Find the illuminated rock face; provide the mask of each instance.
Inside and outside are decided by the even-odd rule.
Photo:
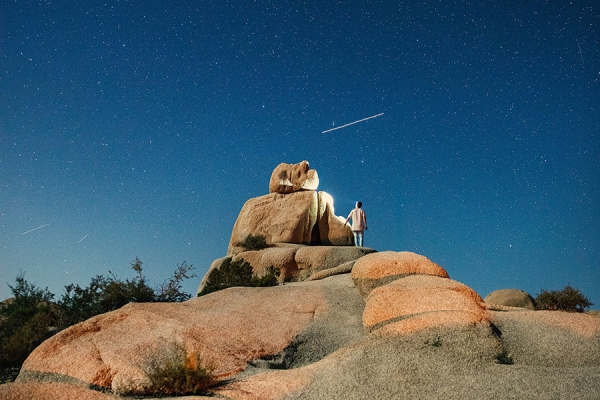
[[[303,161],[296,164],[291,164],[281,163],[275,168],[271,176],[269,186],[269,193],[276,193],[285,194],[292,193],[304,190],[317,190],[319,182],[317,171],[309,169],[309,165],[308,161]]]
[[[228,254],[234,254],[244,250],[236,246],[249,235],[264,235],[268,244],[287,243],[291,244],[348,246],[353,245],[353,237],[350,227],[344,224],[344,219],[335,215],[331,196],[324,192],[318,192],[310,190],[286,194],[273,193],[248,200],[244,205],[234,225],[228,249]]]

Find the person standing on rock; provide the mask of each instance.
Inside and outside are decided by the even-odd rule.
[[[357,202],[355,208],[351,211],[346,220],[344,224],[348,224],[348,220],[352,219],[352,224],[351,229],[353,230],[355,246],[363,247],[364,231],[368,229],[367,222],[366,214],[362,208],[362,202]]]

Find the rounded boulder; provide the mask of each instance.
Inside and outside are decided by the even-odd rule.
[[[449,278],[448,273],[441,267],[430,260],[426,257],[412,252],[400,252],[386,251],[366,255],[357,260],[352,271],[352,278],[363,298],[367,297],[372,290],[378,287],[410,275],[429,275],[444,278]]]

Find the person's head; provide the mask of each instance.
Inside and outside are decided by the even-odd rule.
[[[360,201],[356,203],[356,207],[359,208],[363,207],[362,206],[362,201],[361,203]]]

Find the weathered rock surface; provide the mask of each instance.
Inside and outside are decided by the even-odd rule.
[[[600,374],[600,318],[585,314],[550,311],[490,311],[490,322],[457,324],[454,319],[438,318],[438,314],[454,308],[469,309],[478,298],[468,287],[449,279],[424,275],[410,275],[373,290],[370,295],[371,299],[387,292],[402,297],[402,290],[423,294],[394,300],[386,311],[382,306],[376,316],[385,321],[400,313],[429,310],[417,315],[424,321],[436,322],[416,330],[397,329],[391,335],[369,334],[363,329],[362,320],[370,312],[348,274],[313,281],[293,283],[271,288],[233,288],[178,304],[132,304],[114,312],[99,316],[62,332],[42,344],[28,359],[16,384],[0,385],[0,398],[10,400],[30,398],[41,399],[104,399],[110,396],[77,386],[94,383],[123,389],[144,387],[144,358],[164,350],[173,341],[184,344],[187,350],[200,352],[204,360],[214,363],[223,384],[213,389],[217,394],[231,399],[414,398],[440,399],[457,398],[562,398],[597,399],[597,379]],[[432,291],[431,303],[420,301]],[[513,361],[514,365],[500,365],[498,360]],[[39,383],[43,380],[60,383]]]
[[[333,201],[329,195],[312,191],[302,191],[289,194],[273,193],[248,200],[244,205],[234,225],[228,249],[228,254],[233,254],[244,250],[237,245],[249,235],[264,235],[268,244],[285,243],[311,245],[353,245],[353,237],[350,227],[344,224],[344,219],[334,215]]]
[[[441,267],[425,257],[411,252],[400,252],[387,251],[370,254],[358,260],[354,266],[352,272],[352,278],[362,296],[366,298],[373,289],[409,275],[421,274],[422,275],[431,275],[445,278],[449,277],[446,271]]]
[[[277,166],[272,173],[269,184],[269,193],[277,193],[284,194],[291,193],[303,190],[308,190],[317,191],[319,180],[316,170],[309,169],[309,165],[308,161],[303,161],[296,164],[290,164],[282,163]]]
[[[493,305],[524,308],[531,310],[535,310],[535,301],[529,293],[518,289],[503,289],[501,290],[497,290],[487,295],[484,299],[485,303]]]
[[[84,387],[70,384],[55,382],[26,382],[22,383],[13,383],[0,385],[0,399],[5,400],[115,400],[114,396]]]
[[[445,325],[461,325],[472,326],[478,324],[490,322],[490,315],[486,308],[482,306],[483,301],[479,295],[466,285],[449,279],[426,275],[412,275],[376,288],[369,295],[366,301],[366,306],[363,316],[363,324],[368,331],[375,331],[379,334],[404,334],[427,328]]]
[[[375,250],[366,247],[346,246],[308,246],[285,244],[280,244],[261,250],[241,252],[233,255],[215,260],[211,265],[209,270],[205,275],[198,289],[197,294],[203,289],[212,270],[220,268],[223,262],[229,257],[233,262],[242,259],[252,265],[254,275],[263,276],[270,267],[280,268],[280,281],[299,281],[308,279],[315,274],[322,271],[329,270],[329,274],[350,272],[346,269],[336,270],[337,267],[350,261],[354,261],[367,254],[375,252]]]
[[[295,258],[298,268],[299,280],[303,280],[320,271],[335,268],[349,261],[353,261],[358,260],[364,256],[375,252],[375,250],[366,247],[346,246],[306,246],[298,249],[296,253]]]
[[[111,389],[116,393],[143,392],[149,383],[144,367],[153,358],[175,344],[183,346],[187,352],[199,354],[207,363],[212,364],[218,377],[224,379],[234,376],[244,370],[250,361],[280,353],[301,337],[301,342],[294,346],[294,360],[302,359],[298,353],[312,362],[310,354],[322,357],[363,335],[360,318],[364,304],[347,275],[324,281],[315,281],[304,284],[264,288],[232,288],[181,303],[158,303],[130,304],[118,310],[98,316],[62,331],[39,346],[25,362],[18,380],[24,380],[33,374],[65,382],[77,381],[82,384]],[[342,322],[348,324],[342,332],[338,328]],[[327,346],[314,346],[325,342],[329,341]],[[312,335],[314,340],[305,339]]]

